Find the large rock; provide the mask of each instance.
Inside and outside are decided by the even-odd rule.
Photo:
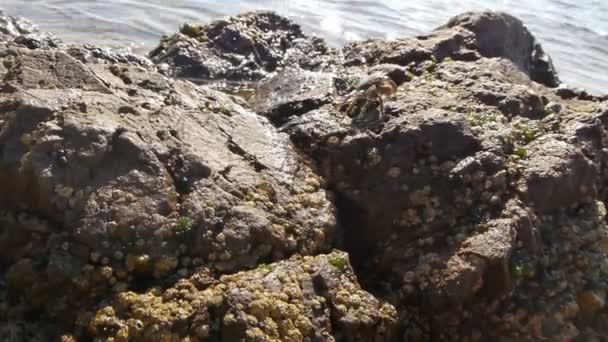
[[[172,340],[438,340],[605,340],[608,232],[604,202],[608,197],[608,111],[602,99],[566,89],[549,90],[557,81],[549,60],[519,20],[500,12],[466,13],[427,36],[351,43],[341,52],[328,50],[322,40],[305,37],[295,23],[268,12],[256,12],[200,26],[186,26],[152,53],[156,67],[143,57],[85,46],[24,44],[20,34],[4,34],[0,50],[2,85],[0,92],[0,259],[0,332],[48,340],[65,331],[63,339]],[[252,80],[253,95],[243,99],[185,81],[168,78],[167,73],[190,78]],[[384,100],[384,113],[376,98],[361,99],[352,113],[344,113],[345,104],[373,80],[389,77],[398,91]],[[21,323],[42,312],[41,322]],[[347,251],[326,254],[333,246]]]
[[[581,151],[564,142],[555,140],[548,137],[544,139],[540,139],[529,145],[530,158],[526,161],[521,178],[518,183],[518,190],[524,195],[525,199],[533,203],[536,208],[542,212],[569,207],[594,196],[597,173],[593,163],[585,157]]]
[[[154,63],[165,63],[168,67],[168,72],[175,76],[203,80],[258,80],[281,67],[297,65],[309,70],[322,70],[331,66],[336,58],[336,52],[331,50],[322,39],[305,36],[300,26],[294,22],[272,12],[258,11],[218,20],[206,25],[184,24],[179,33],[163,38],[159,46],[149,54]]]
[[[206,281],[205,274],[199,273],[188,279],[182,279],[174,286],[164,291],[158,289],[142,294],[128,292],[120,294],[117,299],[97,312],[90,322],[83,321],[94,337],[133,340],[160,341],[195,340],[254,341],[392,341],[395,337],[397,313],[391,305],[377,300],[358,286],[347,256],[343,251],[315,257],[294,258],[283,262],[260,266],[254,270],[223,277],[213,284]]]
[[[0,245],[7,247],[0,260],[8,267],[8,288],[23,296],[33,307],[45,309],[53,316],[76,311],[71,307],[112,290],[117,291],[175,279],[193,272],[195,267],[206,266],[220,273],[250,268],[264,261],[280,260],[296,253],[304,255],[319,253],[330,249],[335,222],[334,210],[318,177],[305,159],[298,155],[285,134],[280,133],[265,119],[238,104],[228,95],[184,81],[173,80],[160,74],[149,64],[117,59],[94,49],[73,46],[39,49],[23,48],[10,42],[0,54],[2,61],[11,60],[1,84],[0,104],[0,206],[6,211]]]
[[[565,316],[556,321],[542,312],[542,303],[556,294],[543,293],[532,299],[526,294],[530,287],[555,287],[554,278],[537,279],[539,269],[558,267],[553,276],[561,279],[574,264],[569,246],[566,250],[552,247],[561,244],[556,235],[538,229],[556,223],[567,236],[577,230],[558,220],[565,210],[576,210],[565,216],[577,223],[584,218],[577,213],[598,211],[598,172],[605,167],[603,112],[598,105],[583,100],[561,105],[558,97],[542,85],[531,81],[529,75],[509,59],[477,57],[470,61],[433,60],[430,53],[409,65],[408,80],[401,82],[396,94],[385,102],[385,116],[378,126],[356,127],[336,106],[342,99],[340,81],[366,74],[365,66],[349,65],[333,85],[324,85],[322,92],[333,97],[332,101],[296,115],[284,123],[276,121],[297,146],[316,160],[320,174],[335,193],[343,245],[349,252],[365,287],[375,289],[401,310],[405,339],[440,339],[517,337],[519,329],[532,336],[544,324],[553,326],[538,336],[574,336],[581,333],[570,328],[584,316],[582,312],[566,312],[555,306],[550,312]],[[591,223],[585,223],[589,236],[603,236],[584,252],[587,261],[602,259],[599,247],[607,232],[601,218],[594,218]],[[582,284],[576,283],[561,298],[566,303],[580,295],[593,309],[593,298],[603,298],[598,292],[586,293]],[[287,103],[294,99],[300,101],[298,92],[280,88],[266,95]],[[513,322],[510,315],[522,313],[535,316],[536,324]],[[389,51],[396,42],[377,42],[378,51]],[[381,58],[370,63],[408,63],[394,59]],[[527,301],[537,303],[531,306],[510,305]],[[550,262],[543,257],[548,253],[555,257]],[[591,276],[592,268],[585,268],[584,274]],[[601,281],[600,293],[608,287]],[[586,319],[584,327],[594,324]],[[500,319],[487,319],[497,314]],[[583,115],[582,108],[591,112]]]
[[[551,59],[544,51],[540,44],[519,19],[505,13],[481,12],[468,12],[453,18],[437,30],[463,28],[474,33],[477,48],[482,56],[489,57],[503,57],[509,59],[533,80],[551,87],[556,87],[560,83]]]
[[[482,57],[501,57],[510,60],[533,80],[551,87],[557,87],[560,82],[551,59],[543,50],[541,46],[520,20],[506,13],[494,12],[468,12],[453,18],[430,34],[413,38],[402,38],[388,42],[377,40],[350,43],[344,48],[345,61],[349,64],[362,64],[393,63],[403,65],[429,60],[433,56],[440,60],[449,57],[453,59],[469,61],[478,59]]]
[[[46,33],[39,31],[38,27],[25,18],[5,15],[0,10],[0,42],[4,43],[9,42],[32,49],[43,48],[56,47],[58,42],[57,39]]]

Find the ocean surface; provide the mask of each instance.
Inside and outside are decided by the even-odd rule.
[[[272,9],[299,22],[309,34],[315,34],[325,38],[332,46],[339,47],[347,41],[368,38],[386,38],[425,33],[444,23],[451,17],[464,11],[488,9],[505,11],[521,18],[552,57],[562,80],[569,85],[580,87],[597,94],[608,94],[608,0],[425,0],[421,1],[387,0],[380,1],[362,0],[251,0],[244,1],[228,0],[210,1],[206,0],[0,0],[0,9],[7,14],[25,16],[35,22],[43,30],[51,32],[66,41],[94,43],[98,45],[117,47],[128,47],[136,52],[145,53],[154,47],[162,34],[175,32],[183,22],[206,23],[216,18],[256,9]]]

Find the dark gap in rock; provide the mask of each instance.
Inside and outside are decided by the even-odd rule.
[[[135,292],[142,293],[148,291],[155,286],[158,282],[153,276],[149,275],[141,275],[136,277],[135,276],[130,286],[130,290]]]
[[[335,192],[336,194],[335,204],[337,215],[338,229],[336,247],[345,251],[349,254],[352,267],[363,289],[373,294],[377,294],[377,287],[378,279],[382,278],[377,272],[369,267],[370,258],[373,254],[373,247],[370,241],[377,241],[369,236],[371,229],[368,228],[368,224],[363,213],[363,209],[339,192]]]
[[[183,195],[188,195],[192,190],[193,184],[198,180],[209,177],[211,174],[211,170],[205,165],[195,162],[183,155],[183,152],[179,149],[173,149],[167,154],[163,154],[157,153],[157,157],[162,163],[169,174],[173,181],[176,192],[180,195],[180,203]]]

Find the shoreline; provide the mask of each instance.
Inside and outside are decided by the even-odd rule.
[[[572,26],[572,32],[563,32],[556,22],[551,22],[543,16],[535,19],[529,15],[522,17],[533,33],[538,34],[549,53],[553,56],[560,74],[566,83],[573,87],[581,88],[597,95],[608,95],[605,85],[608,80],[602,80],[602,50],[595,50],[593,43],[594,39],[601,45],[602,37],[597,33],[595,38],[588,37],[593,31],[586,32],[584,28]],[[192,13],[184,13],[182,19],[177,19],[177,14],[171,16],[172,25],[158,23],[152,27],[132,25],[125,23],[119,25],[125,25],[124,29],[117,31],[117,25],[111,26],[95,21],[94,15],[87,23],[93,23],[100,26],[100,30],[104,31],[107,36],[105,45],[118,47],[125,46],[123,42],[128,41],[138,45],[133,51],[140,54],[144,54],[155,46],[162,33],[171,32],[184,21],[192,20],[196,18]],[[355,30],[356,35],[364,38],[370,36],[353,28],[354,23],[344,18],[344,13],[318,20],[314,18],[306,18],[306,12],[296,12],[291,18],[303,24],[307,33],[314,32],[328,41],[333,48],[340,48],[344,44],[336,42],[344,40],[338,37],[336,32]],[[403,27],[389,36],[394,37],[405,37],[431,30],[436,26],[440,25],[441,21],[429,19],[424,19],[424,24],[416,21]],[[99,41],[92,42],[87,40],[87,35],[66,35],[62,32],[70,33],[64,29],[60,31],[56,23],[49,26],[56,31],[60,37],[73,37],[67,41],[86,43],[93,43],[99,46]],[[62,17],[41,9],[38,18],[47,18],[52,21],[62,21],[70,18]],[[79,23],[77,16],[74,20],[75,30],[89,31],[89,24]],[[120,22],[128,19],[118,15],[116,19]],[[20,7],[15,5],[11,8],[18,13]],[[381,34],[377,32],[371,35],[379,39]],[[214,17],[229,14],[217,12]],[[587,64],[598,64],[595,70]],[[551,36],[552,31],[559,32],[558,36]],[[212,19],[203,14],[203,21]],[[407,14],[404,20],[408,21],[412,20]],[[148,43],[143,45],[139,44],[141,39]],[[85,4],[80,10],[84,11],[88,8]],[[560,36],[563,40],[562,43],[556,42]],[[424,10],[421,15],[430,16]],[[521,14],[524,10],[515,10]],[[386,25],[398,25],[392,22]],[[89,35],[96,35],[93,31]],[[109,5],[108,10],[113,6]]]

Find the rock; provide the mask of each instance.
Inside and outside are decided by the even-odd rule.
[[[348,43],[343,50],[345,66],[375,65],[378,64],[394,64],[403,66],[407,66],[411,63],[417,63],[430,59],[433,54],[431,49],[425,44],[415,39],[407,38],[402,38],[395,41],[388,42],[377,40],[367,40]]]
[[[503,57],[509,59],[533,80],[549,87],[557,87],[560,83],[551,59],[544,51],[534,37],[519,19],[505,13],[495,12],[467,12],[449,20],[447,24],[437,30],[460,27],[474,33],[476,46],[481,55],[487,57]]]
[[[293,69],[289,68],[280,72],[269,80],[261,84],[256,88],[255,95],[249,101],[254,109],[259,113],[267,117],[276,125],[280,125],[286,122],[293,116],[308,112],[330,102],[331,102],[334,91],[334,75],[326,73],[308,71],[300,69]]]
[[[268,121],[231,100],[230,96],[189,82],[167,78],[142,59],[134,59],[89,47],[63,46],[45,49],[28,49],[10,43],[14,62],[7,70],[1,89],[11,89],[0,94],[0,195],[0,207],[11,212],[23,211],[52,222],[55,229],[34,240],[35,232],[24,230],[23,224],[4,225],[0,244],[7,247],[0,260],[17,265],[29,259],[42,258],[27,286],[12,286],[26,297],[46,307],[51,316],[60,316],[105,293],[117,282],[113,275],[96,279],[104,267],[110,267],[125,279],[128,289],[152,277],[162,282],[174,277],[180,269],[179,257],[200,258],[200,264],[221,272],[232,272],[257,265],[262,260],[280,260],[298,252],[302,256],[329,250],[335,224],[334,209],[319,178],[304,158],[298,155],[286,135],[278,132]],[[146,256],[149,260],[145,266],[139,263],[129,266],[116,256],[117,250],[123,255]],[[23,273],[13,266],[11,271]]]
[[[505,58],[511,61],[523,72],[533,80],[550,87],[557,87],[560,83],[555,69],[550,58],[543,50],[541,46],[519,19],[505,13],[489,11],[485,12],[470,12],[464,13],[449,20],[447,24],[439,27],[433,33],[415,38],[401,38],[388,42],[373,40],[350,43],[344,49],[345,60],[349,66],[357,63],[351,62],[360,58],[362,64],[394,63],[405,66],[411,63],[417,64],[430,59],[433,55],[440,61],[446,58],[467,61],[476,60],[483,56],[491,58],[498,57]]]
[[[169,67],[171,74],[180,77],[207,80],[223,79],[230,80],[258,80],[283,66],[299,66],[305,69],[314,71],[324,69],[334,63],[333,51],[320,39],[304,35],[299,25],[272,12],[259,11],[247,13],[234,17],[217,20],[207,25],[184,24],[179,33],[163,38],[160,45],[150,53],[150,58],[156,63],[166,63]]]
[[[17,29],[21,19],[9,18],[0,23],[0,245],[0,330],[28,320],[23,332],[38,331],[42,340],[321,340],[325,341],[468,340],[598,340],[606,336],[604,299],[608,289],[606,208],[608,164],[608,111],[602,98],[560,85],[549,60],[522,22],[501,12],[466,13],[426,36],[353,42],[340,51],[329,49],[321,39],[304,35],[296,23],[270,12],[253,12],[203,25],[186,25],[150,54],[153,61],[124,52],[83,46],[27,40]],[[358,98],[352,113],[343,108],[378,78],[390,78],[398,88],[381,101],[372,95]]]
[[[183,279],[162,293],[152,291],[141,294],[130,292],[121,293],[115,301],[98,311],[88,324],[93,338],[113,338],[142,339],[154,341],[169,338],[211,339],[220,338],[230,340],[263,340],[274,339],[282,341],[314,340],[335,341],[355,341],[359,340],[392,341],[395,335],[396,312],[391,305],[377,300],[359,287],[348,261],[348,255],[342,252],[334,252],[330,254],[304,258],[298,257],[282,262],[259,266],[253,270],[222,277],[221,283],[198,289],[192,279]]]
[[[441,308],[445,310],[445,306],[451,306],[456,307],[471,300],[475,295],[482,293],[487,296],[494,297],[503,293],[513,286],[509,267],[510,257],[516,245],[517,233],[517,218],[511,218],[498,219],[485,223],[485,232],[468,238],[463,242],[447,261],[445,269],[438,284],[431,284],[429,300],[435,308]]]
[[[467,335],[456,326],[482,321],[493,327],[479,333],[484,338],[506,336],[508,327],[514,324],[507,313],[495,324],[485,319],[512,301],[522,304],[530,300],[524,290],[540,286],[562,286],[548,280],[539,285],[532,280],[547,262],[541,256],[549,248],[556,258],[548,263],[564,268],[568,261],[558,262],[560,253],[543,243],[562,244],[538,228],[552,221],[557,212],[579,205],[591,210],[589,199],[595,197],[601,146],[602,112],[589,109],[589,116],[580,116],[580,108],[587,108],[589,100],[578,100],[576,114],[547,88],[530,80],[529,72],[505,58],[465,58],[437,60],[403,52],[425,43],[404,40],[390,42],[372,41],[351,44],[345,48],[345,60],[362,55],[360,63],[348,63],[342,77],[348,79],[365,73],[363,65],[381,63],[418,64],[412,70],[416,72],[397,89],[397,94],[387,100],[384,122],[377,127],[355,127],[331,104],[313,108],[285,122],[276,122],[300,149],[316,160],[320,173],[335,192],[343,246],[348,250],[365,286],[382,289],[382,295],[406,313],[403,324],[423,326],[422,331],[406,328],[405,337],[450,339],[453,334]],[[576,313],[556,323],[552,336],[578,334],[571,326]],[[564,107],[559,114],[548,115],[546,105],[552,102]],[[538,309],[519,306],[507,312],[543,312],[540,303]],[[593,232],[601,231],[603,226],[595,222]],[[544,292],[539,303],[553,295]],[[463,318],[464,312],[472,312],[471,319]],[[388,53],[401,53],[401,61]],[[420,307],[412,308],[411,302],[421,303]],[[342,98],[334,95],[334,104]]]
[[[597,175],[593,164],[585,158],[583,154],[575,148],[563,142],[548,138],[542,139],[529,145],[530,159],[526,161],[526,166],[522,176],[518,183],[518,190],[525,199],[533,203],[535,208],[542,212],[568,207],[583,199],[587,196],[592,195]]]
[[[31,49],[56,47],[59,42],[57,39],[48,34],[39,31],[38,27],[25,18],[5,15],[0,10],[0,42],[3,46],[6,42],[11,42],[17,45]]]
[[[53,337],[53,332],[51,327],[43,327],[26,321],[16,320],[12,320],[8,321],[3,321],[0,325],[0,338],[7,341],[21,341],[25,340],[29,341],[38,342],[47,341]]]

